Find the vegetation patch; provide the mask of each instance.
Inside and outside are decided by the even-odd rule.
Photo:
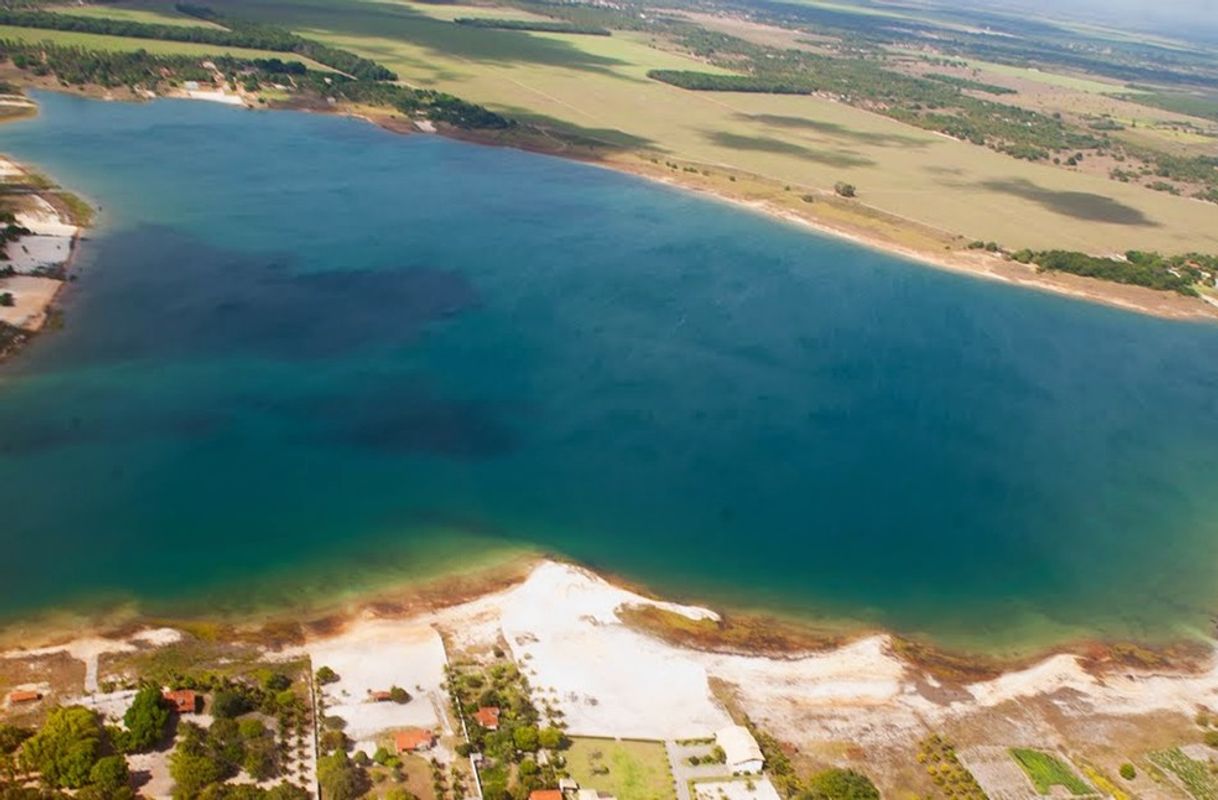
[[[1175,776],[1195,800],[1218,800],[1218,781],[1208,765],[1188,757],[1178,747],[1151,753],[1148,757],[1152,763]]]
[[[584,738],[573,738],[570,749],[566,754],[567,769],[582,788],[593,788],[600,792],[611,794],[621,800],[670,800],[675,797],[674,783],[664,746],[660,742],[624,741]]]
[[[1028,776],[1039,793],[1047,796],[1054,786],[1061,786],[1074,795],[1081,796],[1094,794],[1094,790],[1078,777],[1070,767],[1054,756],[1041,751],[1025,748],[1011,748],[1010,754]]]
[[[962,800],[988,800],[986,795],[972,774],[958,759],[954,745],[938,734],[933,734],[921,742],[917,756],[917,760],[924,765],[931,779],[945,795]]]
[[[452,20],[457,24],[472,27],[523,31],[603,36],[611,36],[611,31],[607,28],[568,22],[480,17],[462,17]]]

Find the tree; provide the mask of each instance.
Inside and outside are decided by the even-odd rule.
[[[395,685],[390,688],[389,693],[390,700],[395,703],[402,704],[408,703],[412,699],[410,694],[404,689]]]
[[[263,680],[263,687],[273,692],[279,692],[288,689],[292,683],[292,679],[288,676],[282,673],[275,672],[266,676]]]
[[[34,734],[33,730],[28,728],[7,724],[0,724],[0,754],[12,754],[28,739]]]
[[[203,789],[212,784],[222,781],[228,775],[225,765],[206,753],[194,753],[177,748],[170,757],[170,774],[174,781],[173,797],[177,800],[190,800],[199,796]]]
[[[316,679],[318,683],[323,685],[336,682],[340,679],[339,675],[332,669],[327,666],[323,666],[316,672]]]
[[[512,738],[514,746],[519,750],[529,752],[533,752],[537,750],[539,745],[539,733],[537,727],[527,726],[516,727],[512,732]]]
[[[367,792],[370,786],[366,773],[352,762],[345,751],[338,751],[318,759],[317,776],[323,795],[328,800],[354,800]]]
[[[1137,774],[1136,769],[1132,763],[1126,762],[1119,767],[1119,773],[1122,778],[1126,780],[1133,780]]]
[[[835,184],[835,192],[842,197],[851,198],[856,197],[856,187],[852,184],[844,182],[839,182]]]
[[[78,789],[88,783],[90,772],[103,753],[104,731],[97,713],[81,706],[70,706],[53,710],[41,730],[23,743],[21,750],[21,760],[31,769],[38,771],[49,786]]]
[[[217,718],[230,718],[238,716],[250,710],[250,706],[243,694],[229,689],[220,689],[213,694],[210,712]]]
[[[553,726],[549,726],[539,731],[539,743],[541,747],[550,750],[564,749],[569,745],[569,741],[561,729]]]
[[[164,738],[170,720],[171,714],[159,687],[151,684],[145,684],[137,692],[131,706],[124,715],[124,722],[127,732],[123,745],[126,752],[144,752],[149,750]]]
[[[15,299],[11,292],[0,293],[0,306],[11,307],[15,305]]]
[[[880,800],[880,794],[869,778],[852,770],[836,768],[823,771],[813,776],[808,782],[806,790],[800,794],[799,800]]]
[[[130,777],[128,766],[124,757],[119,755],[112,755],[101,758],[95,763],[90,771],[89,780],[90,785],[99,791],[104,798],[120,793],[122,789],[128,789]]]

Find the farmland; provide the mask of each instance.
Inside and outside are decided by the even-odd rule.
[[[282,57],[283,53],[264,50],[216,45],[143,39],[67,31],[61,31],[0,25],[0,39],[28,43],[50,42],[57,45],[83,48],[91,50],[115,52],[133,51],[142,49],[155,55],[214,56],[224,55],[245,59],[266,59]],[[294,56],[314,69],[327,70],[324,66]]]

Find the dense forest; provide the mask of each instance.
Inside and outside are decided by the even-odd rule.
[[[383,66],[344,50],[333,48],[297,35],[279,27],[221,18],[209,9],[202,6],[179,5],[179,10],[199,18],[224,24],[225,28],[155,24],[96,17],[82,17],[40,10],[18,10],[0,7],[0,25],[88,33],[146,39],[196,43],[277,51],[306,57],[353,77],[368,80],[396,80],[396,75]]]
[[[490,18],[461,17],[453,20],[457,24],[473,27],[512,30],[604,36],[611,36],[611,31],[607,28],[569,22]]]

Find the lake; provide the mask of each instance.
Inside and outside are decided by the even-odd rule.
[[[1165,321],[934,270],[629,176],[549,157],[381,130],[354,119],[174,101],[124,105],[40,93],[40,117],[0,127],[0,150],[34,164],[102,206],[101,223],[82,246],[63,324],[0,370],[0,613],[9,619],[49,608],[97,608],[133,601],[152,611],[252,608],[351,593],[536,550],[555,554],[627,577],[663,594],[835,623],[881,625],[964,647],[1010,650],[1088,635],[1156,640],[1206,631],[1218,588],[1218,326]]]

